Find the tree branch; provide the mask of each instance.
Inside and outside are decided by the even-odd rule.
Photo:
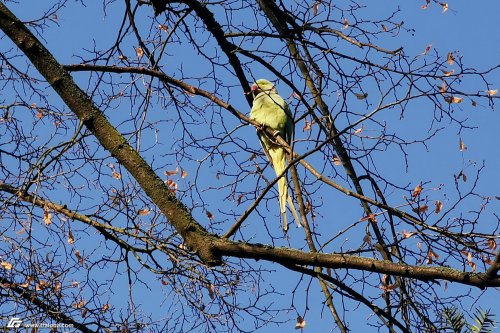
[[[500,286],[500,277],[491,278],[483,273],[472,273],[446,268],[427,266],[414,266],[349,255],[335,254],[313,253],[261,245],[233,242],[208,233],[203,227],[194,220],[182,203],[178,201],[142,157],[126,141],[109,122],[99,109],[97,109],[90,99],[74,82],[71,77],[49,52],[4,5],[0,2],[0,27],[29,58],[73,112],[77,115],[103,145],[131,174],[143,188],[145,192],[166,216],[184,239],[187,245],[197,253],[201,260],[210,265],[218,265],[222,263],[222,256],[228,256],[259,260],[266,260],[282,264],[292,264],[322,267],[356,269],[405,277],[426,281],[437,279],[442,279],[482,288],[491,286],[496,287]],[[222,101],[213,95],[170,78],[171,82],[175,82],[186,90],[205,96],[236,114],[243,120],[253,123],[248,117],[240,114],[230,105]]]
[[[477,273],[465,272],[445,267],[421,266],[417,266],[395,263],[390,261],[340,254],[311,253],[285,248],[280,248],[259,244],[253,244],[233,242],[226,240],[224,241],[218,241],[214,244],[216,248],[217,253],[226,256],[259,260],[266,260],[286,265],[295,264],[300,265],[339,269],[342,268],[355,269],[415,279],[423,281],[439,280],[441,279],[477,287],[482,289],[486,287],[500,287],[500,277],[489,278],[485,273]]]
[[[159,208],[184,239],[188,247],[197,253],[200,258],[209,265],[221,265],[221,258],[213,253],[212,248],[207,240],[208,233],[191,215],[185,206],[180,202],[159,177],[155,173],[151,167],[106,118],[104,114],[97,108],[89,97],[76,84],[70,75],[57,61],[53,56],[13,13],[2,3],[0,3],[0,27],[5,33],[25,54],[67,105],[78,117],[99,141],[103,147],[111,153],[130,173],[141,186],[144,191]]]
[[[23,288],[14,282],[9,280],[4,277],[0,276],[0,284],[4,289],[9,290],[13,292],[23,299],[35,305],[39,308],[43,310],[48,316],[59,323],[68,324],[73,325],[74,328],[84,333],[94,333],[99,332],[89,329],[86,324],[79,323],[72,318],[68,316],[60,311],[56,307],[42,299],[37,296],[37,294],[26,288]]]

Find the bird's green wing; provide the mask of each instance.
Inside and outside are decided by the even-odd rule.
[[[268,139],[266,134],[259,130],[257,130],[257,133],[262,149],[264,152],[269,162],[270,161],[272,164],[273,162],[271,155],[269,153],[268,149],[269,143],[269,139]]]
[[[287,143],[291,144],[294,134],[294,123],[291,111],[288,105],[283,98],[279,95],[271,82],[262,79],[255,81],[259,88],[254,90],[260,92],[255,96],[250,115],[251,118],[272,129],[278,131],[283,138]],[[268,159],[272,161],[272,157],[268,154],[268,150],[272,143],[271,139],[267,137],[265,133],[258,133],[265,153]]]

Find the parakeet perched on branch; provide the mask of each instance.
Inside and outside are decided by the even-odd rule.
[[[294,133],[294,124],[291,112],[287,104],[282,97],[278,94],[274,84],[267,80],[263,79],[259,79],[252,85],[251,90],[253,97],[253,104],[250,115],[250,118],[271,129],[278,132],[285,141],[290,144]],[[264,133],[258,130],[258,134],[265,154],[272,164],[277,176],[279,176],[286,168],[287,153],[285,149],[271,139]],[[290,209],[299,227],[301,226],[299,218],[288,190],[288,183],[285,173],[278,181],[278,190],[280,210],[283,221],[283,229],[287,232],[288,226],[286,215],[286,204],[288,203]]]

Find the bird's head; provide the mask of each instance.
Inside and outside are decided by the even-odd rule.
[[[251,87],[252,96],[255,98],[258,94],[262,92],[273,93],[277,93],[276,89],[273,83],[265,79],[258,79]]]

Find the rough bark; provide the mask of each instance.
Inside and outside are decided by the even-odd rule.
[[[284,248],[278,248],[263,245],[234,242],[209,233],[193,218],[187,209],[171,192],[150,166],[116,129],[90,99],[76,84],[68,72],[27,28],[24,24],[9,11],[4,4],[0,3],[0,27],[5,33],[22,51],[30,60],[72,111],[95,136],[106,150],[124,166],[177,230],[189,248],[196,252],[200,259],[208,265],[220,265],[224,256],[275,262],[285,266],[296,265],[342,269],[356,269],[428,281],[442,279],[482,288],[500,286],[500,279],[497,275],[497,266],[487,273],[470,273],[452,269],[429,266],[414,266],[349,255],[337,254],[311,253]],[[33,198],[24,193],[12,193],[25,201]],[[226,109],[235,111],[230,105],[226,104]],[[8,190],[5,186],[0,190]],[[216,97],[205,96],[212,99]]]

